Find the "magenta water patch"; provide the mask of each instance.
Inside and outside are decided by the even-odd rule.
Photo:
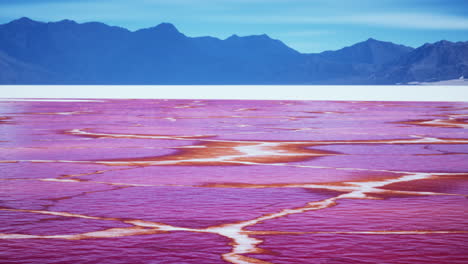
[[[344,102],[280,101],[167,100],[97,100],[81,102],[0,101],[0,263],[226,263],[242,264],[269,263],[464,263],[468,256],[463,247],[468,235],[467,209],[468,105],[464,103],[422,102]]]
[[[230,250],[230,246],[225,238],[210,234],[205,234],[174,232],[154,235],[146,235],[108,239],[76,240],[50,239],[30,239],[26,240],[10,239],[0,241],[0,257],[3,263],[97,263],[116,264],[139,263],[185,263],[189,264],[208,263],[228,263],[221,258],[222,254]]]
[[[258,236],[264,243],[263,247],[265,254],[249,256],[270,263],[286,264],[293,263],[319,263],[323,264],[362,263],[378,263],[393,264],[420,263],[461,264],[466,262],[466,252],[465,247],[466,235],[454,234],[447,235],[441,234],[432,234],[428,235],[414,234],[304,234],[300,235],[284,235]]]
[[[468,232],[468,226],[467,213],[464,208],[468,205],[467,201],[457,197],[443,196],[436,198],[406,196],[404,197],[395,197],[382,200],[342,199],[336,206],[322,210],[292,215],[282,218],[270,220],[248,228],[252,230],[261,231],[306,232],[331,232],[356,233],[369,231],[378,232],[419,231],[419,232],[430,231],[459,231]],[[439,208],[436,213],[432,208]],[[426,205],[421,208],[421,204]]]
[[[70,235],[85,233],[89,233],[114,228],[118,228],[129,227],[130,225],[111,220],[95,219],[91,219],[53,215],[42,214],[35,212],[2,211],[0,214],[0,221],[3,223],[8,223],[8,225],[4,225],[0,227],[0,233],[4,233],[17,234],[18,236],[25,235],[51,236]]]

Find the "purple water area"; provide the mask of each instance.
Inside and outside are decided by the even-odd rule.
[[[256,254],[251,256],[269,263],[287,264],[292,263],[309,263],[332,264],[355,263],[363,264],[368,263],[402,264],[411,263],[422,263],[461,264],[466,263],[466,235],[444,235],[440,234],[426,235],[409,235],[377,234],[367,235],[345,234],[304,234],[300,235],[256,236],[266,242],[261,246],[269,254]]]
[[[465,244],[468,237],[468,132],[468,104],[439,102],[367,102],[179,100],[96,100],[0,101],[0,263],[173,263],[232,263],[236,264],[273,263],[435,263],[466,263],[468,256]]]
[[[139,263],[185,263],[189,264],[208,263],[229,263],[223,261],[220,255],[230,250],[227,239],[211,234],[203,234],[175,232],[162,234],[125,237],[109,239],[75,240],[48,240],[44,239],[12,240],[0,241],[0,257],[3,263],[32,263],[36,264],[45,263],[97,263],[116,264]]]

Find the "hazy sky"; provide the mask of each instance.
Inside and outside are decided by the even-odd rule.
[[[316,52],[341,48],[372,37],[378,39],[416,47],[428,42],[433,42],[443,39],[454,41],[468,41],[468,0],[287,0],[105,0],[0,0],[0,24],[25,16],[40,21],[56,21],[64,19],[71,19],[79,22],[98,21],[134,30],[154,26],[162,22],[171,22],[183,33],[189,36],[215,36],[223,39],[233,34],[241,36],[266,33],[270,36],[281,40],[291,47],[302,52]]]

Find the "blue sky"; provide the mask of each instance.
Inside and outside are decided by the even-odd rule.
[[[56,21],[64,19],[71,19],[79,22],[98,21],[134,30],[154,26],[162,22],[171,22],[183,33],[189,36],[215,36],[223,39],[233,34],[241,35],[266,34],[273,38],[279,39],[291,47],[302,52],[315,52],[338,49],[371,38],[417,47],[427,42],[433,42],[443,39],[454,41],[468,41],[468,0],[362,0],[358,1],[346,0],[176,0],[0,0],[0,24],[25,16],[41,21]]]

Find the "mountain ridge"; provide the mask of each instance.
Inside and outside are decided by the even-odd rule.
[[[131,31],[127,29],[98,22],[78,23],[72,20],[63,20],[55,22],[40,22],[24,17],[0,26],[0,51],[7,56],[0,56],[0,62],[9,60],[9,63],[3,63],[4,72],[8,72],[16,78],[9,77],[4,74],[0,74],[0,84],[15,84],[30,83],[36,80],[37,84],[391,84],[409,82],[423,82],[433,80],[455,79],[463,75],[468,76],[468,42],[451,42],[445,40],[415,48],[370,38],[366,40],[338,50],[318,53],[302,53],[265,34],[246,36],[233,35],[224,39],[209,36],[189,37],[180,32],[172,23],[163,22],[153,27]],[[37,78],[42,71],[47,72],[43,78]],[[35,77],[28,78],[28,70]],[[12,64],[17,66],[8,68]]]

